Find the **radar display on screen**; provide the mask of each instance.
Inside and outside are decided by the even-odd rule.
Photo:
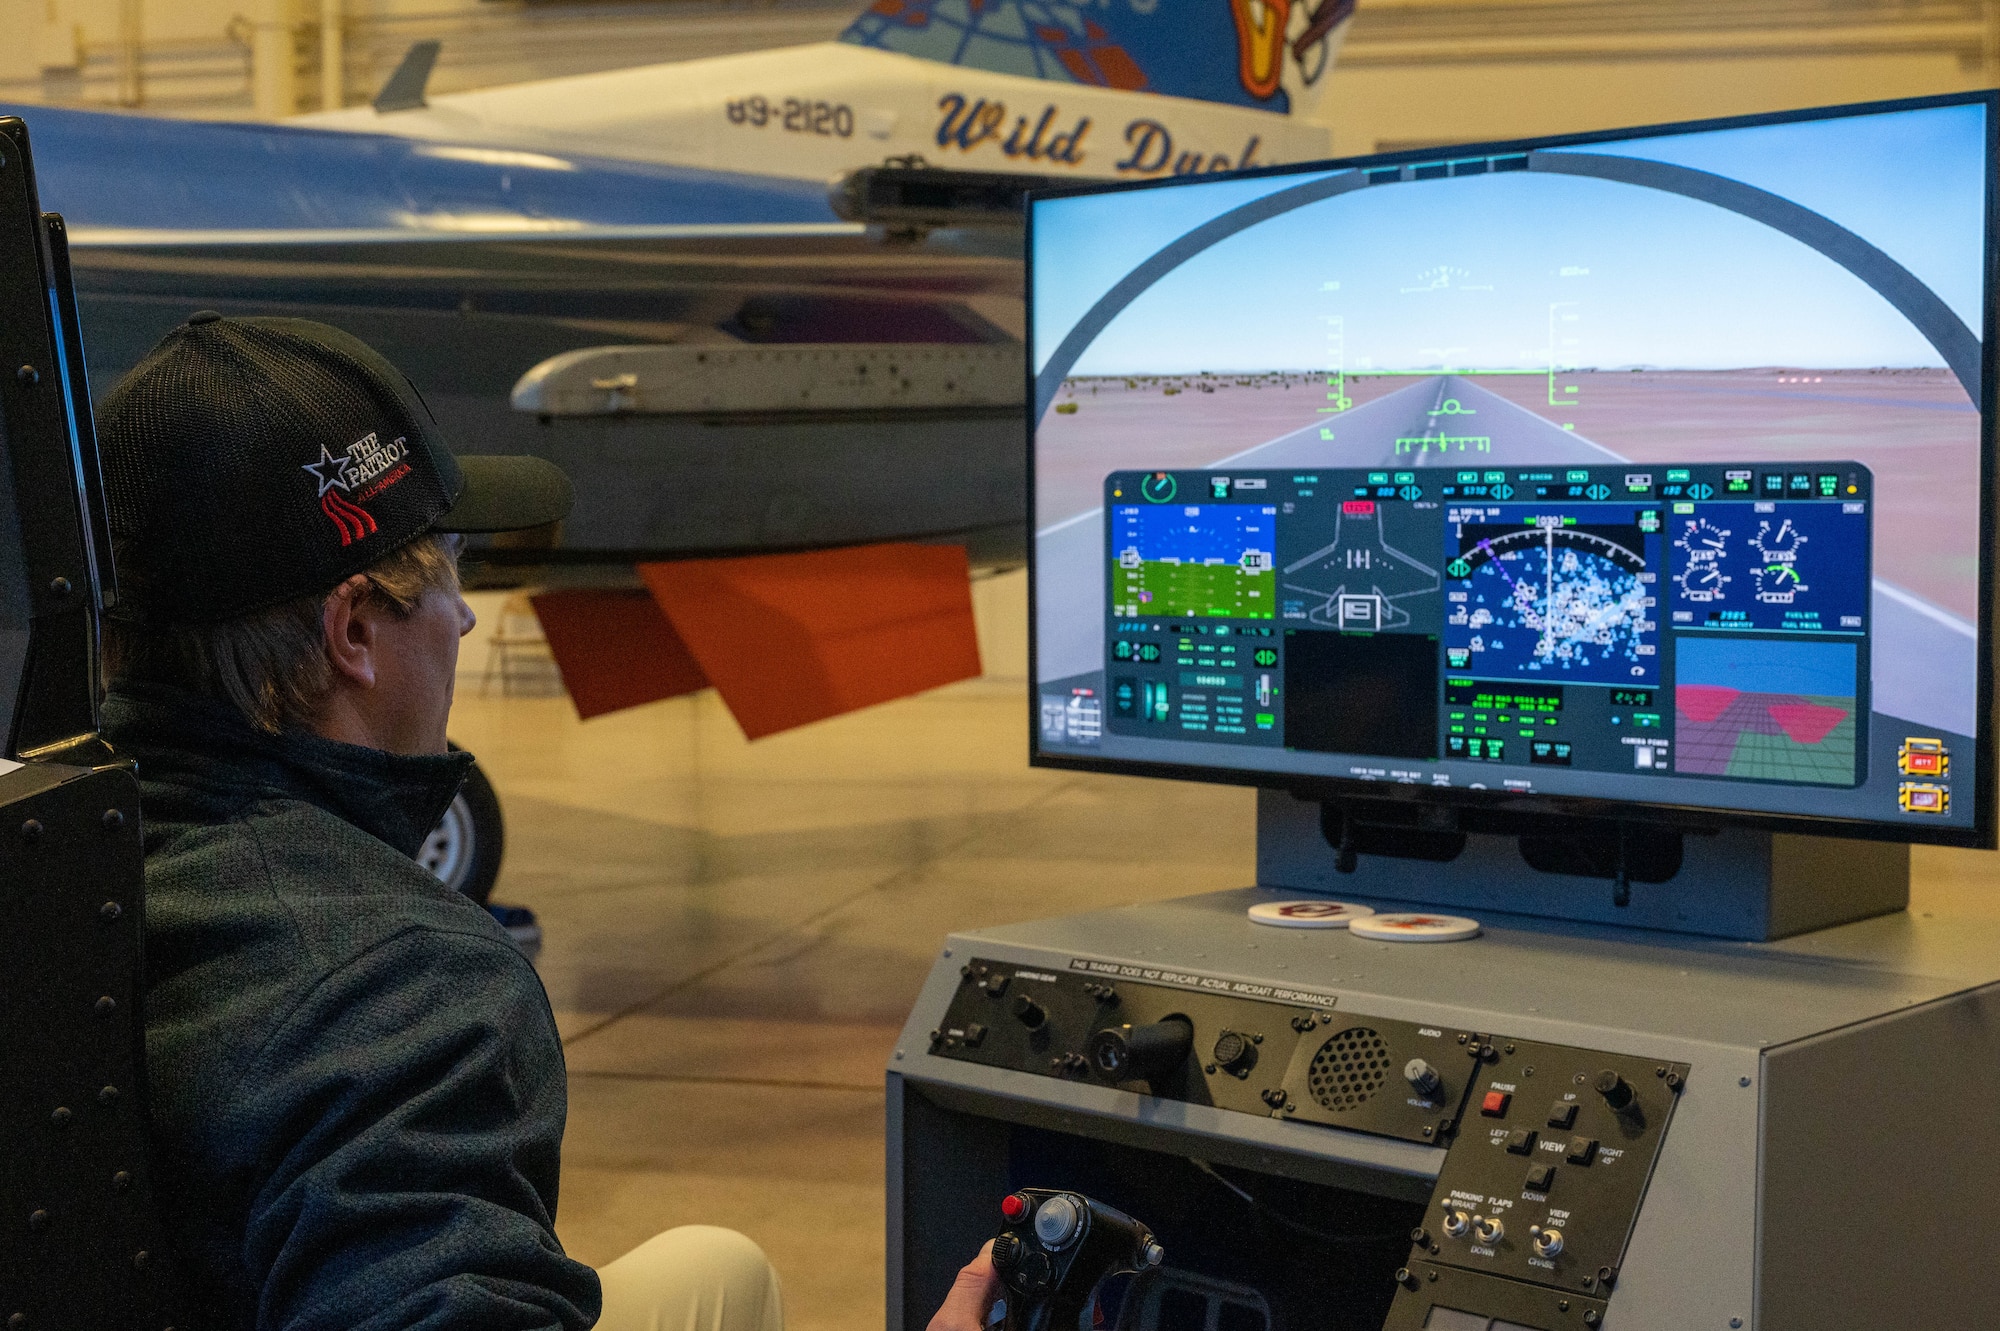
[[[1194,776],[1204,771],[1617,800],[1896,827],[1941,840],[1983,824],[1973,796],[1982,756],[1980,602],[1989,441],[1983,402],[1990,98],[1967,97],[1347,165],[1034,200],[1032,207],[1034,420],[1034,658],[1041,755]]]

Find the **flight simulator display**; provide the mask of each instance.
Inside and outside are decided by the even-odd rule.
[[[1949,841],[1985,835],[1981,532],[1992,502],[1984,391],[1991,138],[1986,102],[1963,98],[1494,148],[1038,198],[1031,204],[1031,357],[1035,386],[1033,596],[1038,759],[1238,780],[1396,783],[1440,789],[1635,802]]]

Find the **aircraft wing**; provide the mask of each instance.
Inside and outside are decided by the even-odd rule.
[[[575,477],[581,501],[564,534],[564,560],[619,566],[647,558],[786,550],[966,534],[984,563],[1018,558],[1023,505],[1020,407],[551,417],[511,406],[514,385],[543,362],[596,346],[710,342],[750,347],[843,344],[1014,345],[1022,328],[1018,239],[939,232],[903,240],[833,218],[823,186],[678,168],[495,151],[275,126],[213,125],[29,108],[46,205],[68,215],[89,372],[101,392],[194,309],[307,315],[343,327],[377,347],[412,378],[461,452],[537,452]],[[193,180],[223,180],[221,202]]]
[[[751,341],[992,341],[1019,334],[1007,307],[1022,300],[1018,245],[936,235],[915,241],[887,239],[858,225],[827,223],[662,226],[462,235],[397,232],[231,232],[111,230],[72,225],[71,234],[80,287],[94,299],[209,300],[487,314],[663,329],[661,340],[725,336]]]

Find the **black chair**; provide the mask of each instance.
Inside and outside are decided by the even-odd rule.
[[[144,1097],[143,994],[143,888],[138,789],[132,770],[98,737],[98,615],[116,593],[62,220],[39,212],[26,128],[18,118],[0,118],[0,698],[9,704],[5,771],[0,773],[0,1237],[0,1323],[10,1331],[187,1328],[153,1198]]]

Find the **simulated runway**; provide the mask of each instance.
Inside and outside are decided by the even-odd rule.
[[[1546,420],[1460,376],[1440,375],[1422,379],[1377,400],[1191,469],[1321,467],[1419,469],[1623,463],[1631,460]],[[1977,733],[1977,655],[1975,626],[1891,584],[1876,579],[1871,600],[1871,710],[1962,735]],[[1099,506],[1040,530],[1035,538],[1038,566],[1056,574],[1036,582],[1038,677],[1053,681],[1102,669],[1105,608],[1103,510]]]
[[[1583,465],[1625,461],[1613,452],[1560,427],[1460,376],[1444,375],[1423,379],[1375,401],[1214,462],[1208,466],[1287,467],[1302,465],[1410,469],[1429,467],[1516,466],[1569,463]]]

